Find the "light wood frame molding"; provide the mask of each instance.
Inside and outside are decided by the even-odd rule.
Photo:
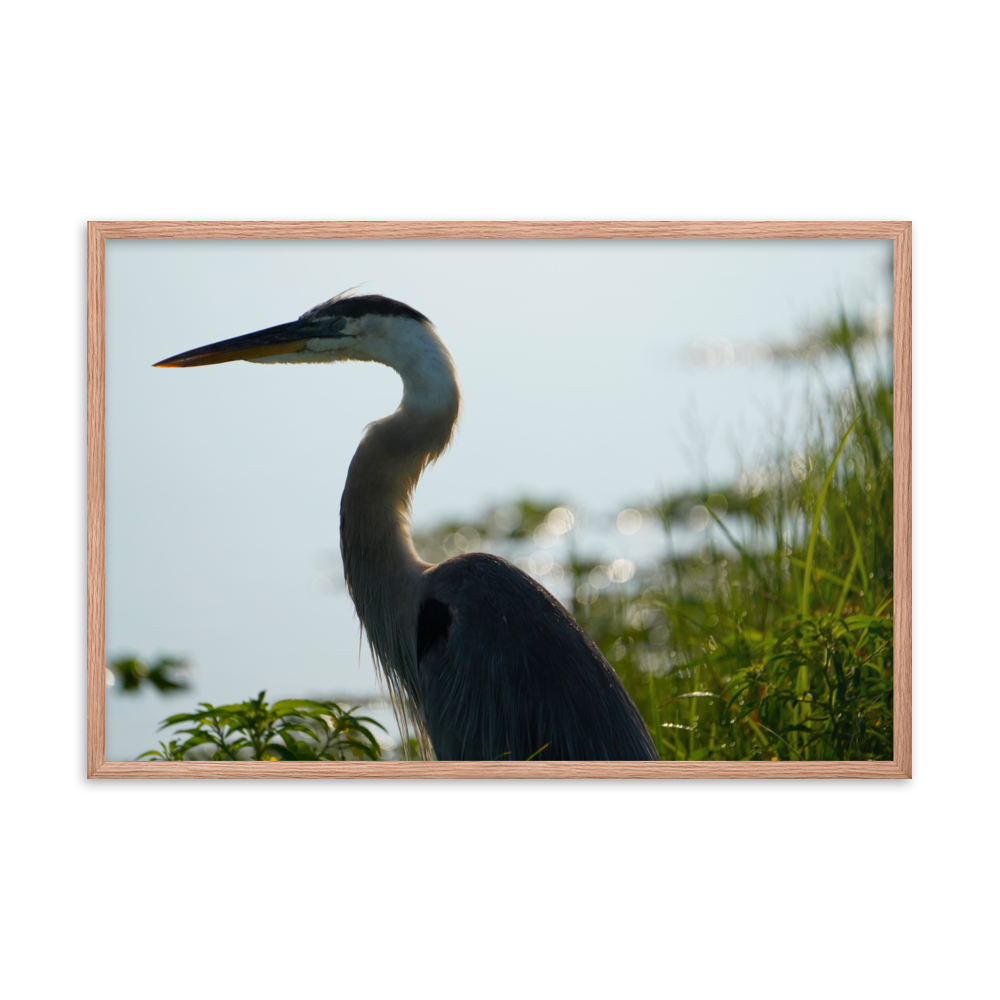
[[[912,526],[911,518],[912,398],[911,352],[912,330],[912,224],[908,222],[641,222],[629,221],[511,222],[92,222],[88,223],[87,323],[87,776],[106,778],[836,778],[908,778],[912,776]],[[405,761],[353,762],[205,762],[105,761],[105,240],[114,239],[578,239],[889,239],[893,240],[894,418],[894,748],[892,761],[775,762],[427,762]]]

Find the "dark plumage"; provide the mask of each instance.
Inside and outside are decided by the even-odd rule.
[[[417,679],[424,722],[439,759],[459,760],[534,759],[565,760],[649,760],[657,757],[644,723],[610,665],[577,622],[547,590],[508,562],[489,554],[475,553],[452,558],[425,572],[417,633]]]
[[[404,303],[379,295],[345,295],[341,294],[311,309],[299,318],[303,321],[334,317],[355,318],[371,315],[412,319],[422,323],[430,322],[422,313]]]

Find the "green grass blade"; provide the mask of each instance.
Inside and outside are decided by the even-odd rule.
[[[848,438],[861,417],[859,415],[852,423],[844,435],[827,471],[817,503],[810,534],[807,552],[801,600],[801,615],[806,616],[808,609],[808,601],[815,547],[822,513],[827,495],[837,463],[846,445]]]
[[[834,618],[840,618],[840,612],[844,610],[844,603],[847,599],[847,595],[851,588],[851,581],[858,566],[858,558],[859,552],[855,545],[854,553],[854,557],[851,561],[851,568],[847,571],[847,575],[844,581],[844,585],[840,592],[840,596],[837,601],[837,607],[833,614]]]
[[[651,705],[651,711],[653,722],[653,730],[657,754],[659,759],[663,760],[663,748],[659,709],[658,700],[656,695],[654,678],[651,670],[648,675],[649,693]]]
[[[867,578],[867,573],[861,546],[860,538],[853,524],[852,520],[845,510],[846,520],[851,533],[856,555],[863,580]]]
[[[854,554],[851,565],[844,581],[842,590],[833,616],[839,619],[849,591],[851,581],[856,571],[863,566],[860,542],[852,521],[845,508],[844,513],[854,544]]]
[[[845,585],[845,579],[827,570],[815,569],[814,574],[818,581],[828,580],[836,584]],[[805,567],[805,562],[797,557],[792,556],[788,557],[791,564],[796,566]],[[850,574],[847,579],[849,580]]]
[[[763,579],[764,577],[757,562],[751,553],[739,542],[735,538],[717,514],[710,507],[705,506],[710,516],[721,529],[729,541],[737,550],[741,556],[754,570],[758,577]]]

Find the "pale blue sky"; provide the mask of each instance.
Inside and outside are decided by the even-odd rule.
[[[809,378],[802,369],[779,365],[693,366],[686,348],[724,338],[734,344],[787,339],[840,306],[889,305],[886,263],[892,244],[874,241],[121,241],[107,242],[107,645],[109,655],[173,653],[191,657],[196,687],[190,696],[128,698],[109,692],[108,758],[130,757],[152,746],[156,720],[202,699],[231,702],[266,688],[275,697],[375,690],[368,652],[359,657],[359,630],[346,592],[321,585],[324,577],[338,574],[338,506],[348,463],[365,424],[395,409],[401,390],[396,373],[376,365],[259,366],[240,362],[194,369],[153,369],[152,363],[177,352],[290,320],[329,296],[354,285],[407,302],[430,317],[456,360],[465,405],[455,443],[418,487],[414,511],[417,528],[447,516],[474,516],[489,504],[526,495],[570,501],[599,517],[686,486],[726,479],[736,469],[736,446],[749,459],[766,453],[770,433]],[[704,431],[704,446],[692,438],[692,421]]]

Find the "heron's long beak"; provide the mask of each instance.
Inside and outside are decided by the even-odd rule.
[[[178,354],[157,363],[153,367],[188,367],[218,364],[236,360],[249,360],[270,355],[291,354],[302,350],[307,340],[300,320],[211,344]]]

